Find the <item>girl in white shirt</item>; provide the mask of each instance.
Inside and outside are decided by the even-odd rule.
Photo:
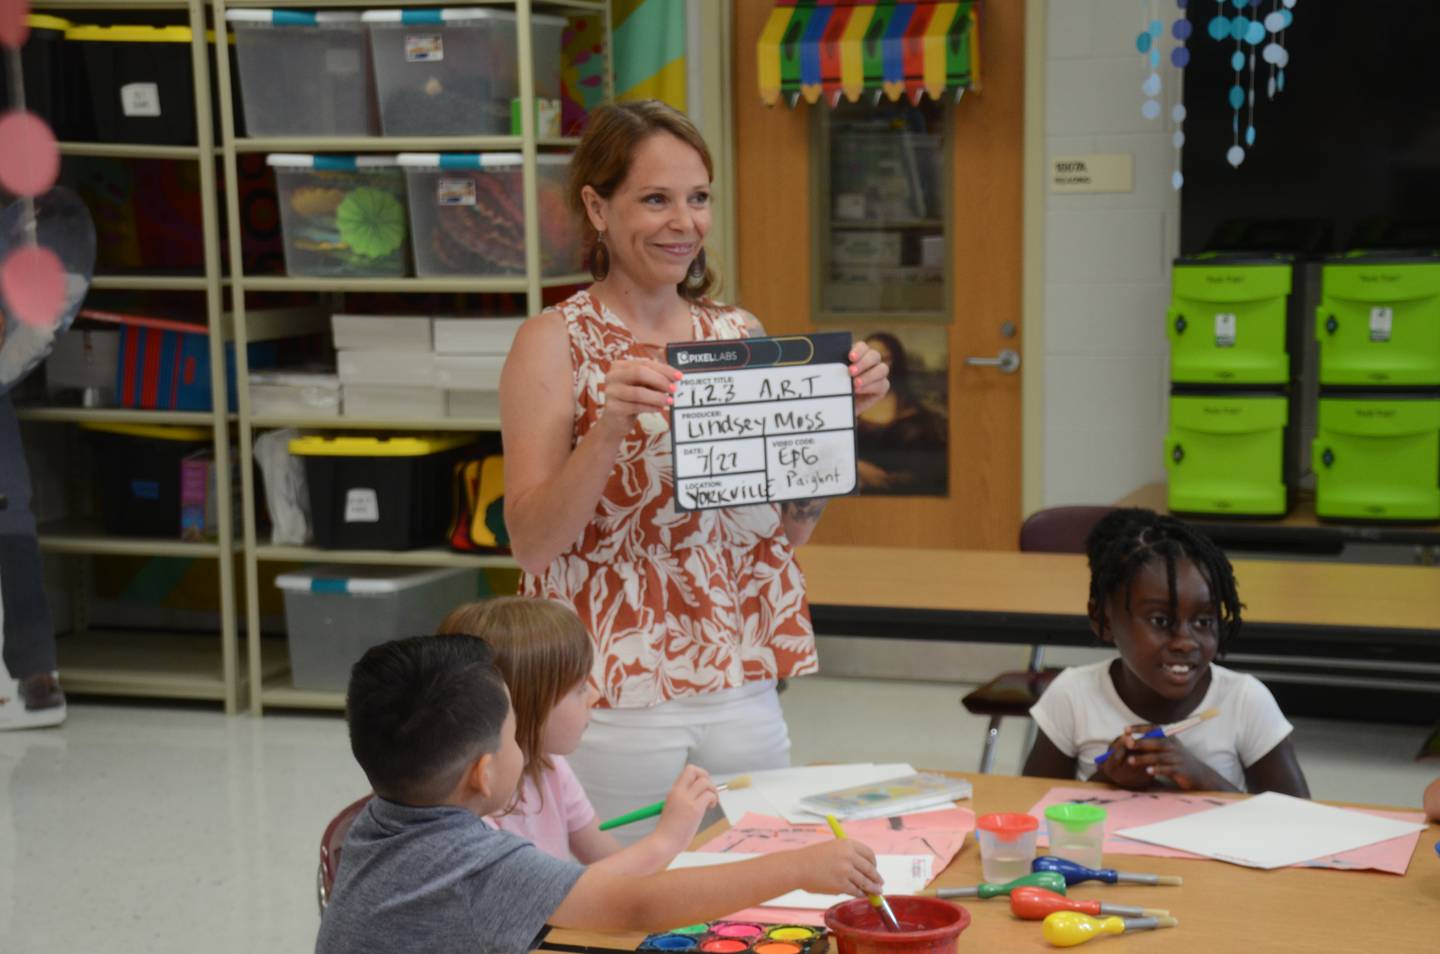
[[[1088,614],[1096,637],[1119,650],[1119,659],[1068,669],[1059,675],[1030,712],[1040,730],[1024,769],[1026,775],[1101,781],[1129,789],[1165,787],[1189,790],[1279,792],[1306,798],[1310,794],[1290,739],[1292,729],[1267,688],[1256,678],[1212,664],[1239,632],[1241,607],[1230,562],[1208,537],[1176,519],[1130,508],[1113,511],[1097,524],[1087,541],[1091,578]],[[1179,736],[1136,739],[1154,726],[1171,724],[1213,708],[1219,713]],[[1098,766],[1096,757],[1110,753]]]

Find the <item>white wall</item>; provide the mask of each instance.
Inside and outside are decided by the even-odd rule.
[[[1141,117],[1141,84],[1149,70],[1135,46],[1143,6],[1135,0],[1049,0],[1046,30],[1045,142],[1048,155],[1127,153],[1134,157],[1134,189],[1131,193],[1046,196],[1044,219],[1043,506],[1110,503],[1143,484],[1162,480],[1167,365],[1164,317],[1168,300],[1170,263],[1178,251],[1179,201],[1169,182],[1175,161],[1169,124]],[[1162,73],[1167,101],[1176,75],[1166,65]],[[1170,16],[1175,8],[1167,3],[1161,15]]]

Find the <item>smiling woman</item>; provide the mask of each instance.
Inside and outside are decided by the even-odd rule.
[[[507,471],[506,520],[515,553],[523,568],[522,592],[572,606],[589,630],[597,648],[590,679],[600,705],[571,764],[603,818],[660,800],[687,760],[718,774],[787,766],[790,742],[776,692],[776,680],[817,670],[812,627],[793,547],[806,541],[823,507],[818,501],[766,503],[695,512],[675,511],[668,413],[681,372],[659,360],[667,343],[742,338],[763,332],[753,316],[715,301],[704,245],[711,226],[712,161],[704,141],[686,116],[650,100],[605,107],[595,112],[572,161],[571,206],[582,222],[595,284],[525,322],[508,357],[501,381],[501,412]],[[849,355],[857,412],[886,393],[888,371],[877,353],[862,342]],[[633,825],[623,835],[631,839],[647,833],[646,825]]]

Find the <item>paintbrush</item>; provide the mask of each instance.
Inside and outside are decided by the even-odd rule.
[[[665,800],[657,802],[605,821],[599,825],[599,830],[605,831],[658,815],[664,810]],[[750,776],[744,775],[716,785],[716,790],[720,792],[741,790],[749,787],[751,783]]]
[[[1133,739],[1137,741],[1150,738],[1159,738],[1176,735],[1218,715],[1220,711],[1216,708],[1210,708],[1194,716],[1168,726],[1157,726],[1139,735],[1132,735]],[[1095,758],[1095,764],[1099,765],[1108,759],[1112,753],[1110,749]]]
[[[897,932],[903,930],[885,898],[879,894],[872,894],[868,896],[869,903],[878,911],[882,922],[889,929]],[[828,825],[837,839],[846,840],[847,836],[840,823],[834,815],[827,814],[825,818]]]

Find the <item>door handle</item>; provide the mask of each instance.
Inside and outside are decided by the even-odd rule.
[[[1020,369],[1021,359],[1017,351],[1008,348],[1000,351],[996,357],[981,357],[969,356],[965,358],[965,365],[973,367],[994,367],[1004,374],[1014,374]]]

